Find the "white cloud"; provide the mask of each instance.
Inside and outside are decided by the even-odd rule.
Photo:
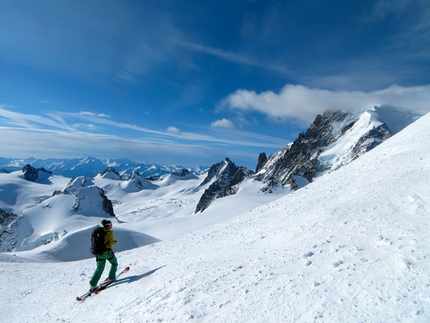
[[[173,126],[169,126],[167,129],[167,132],[171,134],[177,135],[181,135],[181,133],[180,129],[177,128]]]
[[[215,121],[216,122],[211,123],[211,127],[216,128],[223,128],[232,129],[236,129],[240,128],[240,127],[236,125],[231,121],[227,119],[223,118],[223,119]]]
[[[313,120],[316,114],[321,113],[329,109],[339,109],[353,111],[363,111],[370,108],[375,105],[389,105],[413,110],[417,112],[425,113],[430,111],[430,85],[413,87],[403,87],[395,85],[389,87],[385,89],[371,92],[355,91],[337,91],[321,89],[316,88],[312,89],[301,85],[286,85],[278,94],[271,91],[259,93],[251,91],[240,89],[226,97],[220,104],[220,108],[225,108],[233,110],[239,110],[243,112],[258,112],[267,115],[270,119],[283,122],[289,119],[293,119],[304,122],[308,122]]]

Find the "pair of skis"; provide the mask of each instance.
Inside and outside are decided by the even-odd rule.
[[[125,269],[118,274],[117,275],[115,280],[110,281],[109,282],[107,277],[106,280],[97,286],[95,290],[91,291],[89,291],[81,296],[76,297],[77,301],[82,302],[87,298],[91,296],[93,293],[96,294],[100,293],[103,289],[107,288],[110,284],[114,283],[121,275],[129,271],[130,267],[126,267]]]

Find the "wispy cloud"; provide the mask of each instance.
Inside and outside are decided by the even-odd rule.
[[[62,118],[58,118],[48,114],[40,116],[39,115],[25,114],[4,109],[0,105],[0,116],[7,124],[16,126],[22,128],[44,127],[48,127],[66,130],[69,131],[73,131],[74,129],[63,121]]]
[[[242,127],[233,123],[233,122],[227,119],[223,118],[223,119],[215,121],[216,122],[211,123],[211,127],[214,128],[218,128],[235,129],[241,129]]]
[[[91,124],[99,126],[104,125],[119,129],[124,129],[131,130],[148,135],[145,139],[154,138],[164,138],[167,140],[178,140],[200,142],[216,143],[226,145],[238,146],[261,147],[267,146],[270,147],[279,147],[283,141],[283,139],[262,135],[258,135],[248,132],[242,131],[235,136],[232,136],[228,134],[222,135],[222,133],[216,132],[216,134],[201,132],[191,132],[183,131],[174,126],[170,126],[164,131],[155,130],[133,124],[117,122],[111,119],[101,118],[91,115],[85,115],[77,114],[56,112],[62,115],[76,118],[79,117],[83,120],[87,120]],[[252,136],[252,140],[246,139]],[[234,129],[238,129],[238,127],[234,127]]]
[[[172,164],[196,167],[196,161],[200,161],[204,165],[210,165],[215,162],[214,158],[224,158],[227,151],[204,145],[158,140],[144,140],[118,137],[113,135],[95,134],[87,132],[77,132],[71,133],[38,129],[21,129],[0,127],[0,137],[11,139],[2,141],[2,156],[22,158],[34,157],[39,158],[73,158],[87,156],[92,156],[100,158],[122,158],[126,157],[136,161],[156,162],[162,164]],[[252,158],[252,154],[248,154],[247,158]],[[194,155],[194,160],[189,157]]]
[[[430,111],[430,85],[415,87],[408,87],[394,86],[381,90],[371,92],[355,91],[335,91],[315,88],[313,89],[300,85],[287,85],[278,93],[268,91],[260,93],[241,89],[227,96],[220,104],[220,108],[235,110],[239,110],[243,112],[258,112],[263,114],[275,121],[285,121],[289,118],[308,123],[314,118],[316,114],[321,113],[328,109],[337,109],[357,111],[363,111],[370,108],[375,105],[389,105],[414,110],[423,114]]]
[[[140,154],[155,156],[160,160],[169,160],[168,163],[177,163],[181,160],[189,159],[191,155],[204,155],[207,160],[211,158],[221,158],[238,156],[252,158],[251,149],[259,153],[262,149],[271,151],[281,149],[287,142],[283,139],[242,131],[236,131],[234,135],[228,133],[216,131],[217,126],[212,132],[210,127],[202,127],[202,132],[185,132],[174,126],[170,126],[164,131],[155,130],[132,124],[117,122],[106,117],[102,114],[90,112],[80,113],[52,112],[42,115],[37,115],[17,113],[0,106],[0,137],[9,139],[2,142],[2,154],[14,157],[44,156],[49,157],[76,157],[76,147],[79,146],[79,155],[94,155],[114,158],[128,156],[135,158]],[[229,124],[228,120],[223,120],[220,124],[225,125]],[[130,130],[125,132],[121,130]]]
[[[175,40],[178,44],[184,47],[192,50],[199,53],[209,55],[225,61],[237,64],[250,66],[257,67],[274,72],[281,74],[286,75],[290,73],[286,66],[282,64],[276,64],[271,61],[262,60],[262,59],[254,56],[228,51],[221,49],[194,43],[187,42],[179,40]]]
[[[82,111],[79,113],[80,115],[93,116],[103,118],[109,118],[109,115],[107,115],[103,113],[97,113],[86,111]]]
[[[243,55],[208,46],[180,41],[178,40],[178,44],[198,52],[210,55],[230,62],[242,64],[246,65],[261,66],[259,62],[253,58],[249,56]]]

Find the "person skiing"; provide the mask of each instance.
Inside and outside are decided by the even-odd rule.
[[[118,262],[116,257],[112,249],[116,244],[117,241],[114,239],[114,235],[112,229],[112,225],[111,221],[105,219],[101,221],[105,234],[104,236],[103,253],[96,255],[96,259],[97,265],[96,269],[90,281],[90,291],[94,291],[101,276],[105,268],[106,260],[111,264],[111,266],[108,277],[108,280],[111,281],[115,280],[116,276],[116,272],[118,267]]]

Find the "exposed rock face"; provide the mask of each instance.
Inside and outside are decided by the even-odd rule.
[[[385,124],[374,120],[370,113],[357,116],[347,112],[329,110],[322,115],[318,115],[307,131],[300,134],[294,142],[288,145],[281,151],[270,156],[263,166],[257,166],[261,171],[256,178],[271,186],[276,185],[291,185],[292,189],[298,189],[297,179],[302,179],[306,182],[312,182],[314,178],[344,165],[352,161],[373,148],[391,136],[389,129]],[[336,145],[343,148],[335,151]]]
[[[376,128],[369,131],[363,136],[359,140],[352,150],[351,158],[354,160],[365,153],[369,151],[390,137],[391,137],[391,133],[386,124],[382,124]]]
[[[0,210],[0,252],[8,252],[12,251],[16,243],[15,228],[19,226],[18,215],[13,213],[9,213],[1,209]]]
[[[103,200],[102,203],[102,207],[105,212],[112,216],[115,216],[114,210],[113,208],[112,201],[108,199],[106,195],[105,194],[103,189],[99,188],[100,196],[101,196]]]
[[[275,182],[281,185],[293,184],[294,182],[292,175],[297,175],[305,178],[311,182],[317,171],[321,171],[321,166],[318,162],[318,157],[321,152],[320,148],[328,145],[336,139],[331,136],[332,121],[344,121],[348,113],[329,111],[322,116],[318,115],[313,123],[305,133],[300,133],[296,140],[291,145],[284,148],[278,158],[273,163],[267,171],[263,181],[266,182]],[[354,124],[347,124],[341,132],[341,135]]]
[[[260,153],[258,158],[258,162],[255,170],[255,173],[258,173],[262,168],[267,161],[267,157],[266,153],[262,152],[264,153]]]
[[[42,167],[43,168],[36,168],[32,167],[29,163],[22,168],[22,172],[24,173],[24,178],[28,181],[36,182],[35,181],[40,178],[39,173],[40,172],[44,173],[44,176],[42,177],[49,177],[53,173],[46,170]]]
[[[206,189],[199,202],[194,213],[202,212],[210,205],[213,200],[230,195],[234,194],[236,193],[235,186],[243,181],[247,177],[254,173],[243,166],[237,166],[227,158],[222,162],[215,164],[209,169],[208,174],[204,181],[200,185],[200,187],[212,182],[208,188]]]

